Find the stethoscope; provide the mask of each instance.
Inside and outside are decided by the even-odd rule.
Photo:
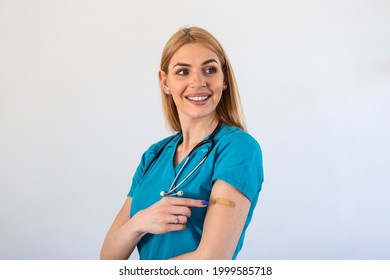
[[[173,180],[171,185],[167,191],[161,191],[160,194],[162,196],[183,196],[184,192],[181,190],[176,191],[205,161],[215,145],[214,137],[220,127],[219,123],[217,126],[207,139],[202,141],[195,146],[185,158],[185,160],[182,166]],[[201,160],[186,177],[176,184],[176,182],[190,159],[195,150],[208,143],[212,144],[208,149],[207,153],[203,157]],[[160,149],[155,155],[146,168],[143,174],[144,176],[148,171],[152,165],[158,158],[164,150],[167,145],[181,133],[178,133],[170,138]]]

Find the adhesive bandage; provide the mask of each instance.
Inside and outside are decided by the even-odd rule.
[[[216,198],[214,201],[215,204],[218,204],[227,206],[233,208],[235,207],[235,202],[232,201],[228,199],[224,198]]]

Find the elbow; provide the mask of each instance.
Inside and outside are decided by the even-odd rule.
[[[118,251],[113,248],[107,248],[104,244],[100,252],[100,260],[128,260],[130,256],[131,253],[127,252]]]
[[[109,249],[110,248],[108,240],[108,236],[107,235],[102,245],[100,252],[100,260],[109,260],[113,258],[110,258]]]
[[[100,251],[100,260],[110,260],[110,259],[104,247],[105,246],[103,246]]]
[[[105,244],[104,243],[100,251],[100,260],[114,260],[119,258],[117,257],[116,257],[115,253],[116,252],[111,249]]]

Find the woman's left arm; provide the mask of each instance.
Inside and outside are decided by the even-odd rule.
[[[251,204],[248,198],[233,186],[221,180],[217,180],[214,184],[212,190],[203,229],[203,234],[199,246],[195,251],[178,256],[172,259],[199,259],[203,260],[212,259],[231,259],[234,253],[246,221]]]

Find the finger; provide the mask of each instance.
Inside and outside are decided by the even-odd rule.
[[[173,222],[170,223],[172,224],[186,224],[187,222],[187,218],[186,216],[178,215],[173,215],[173,219],[172,217]]]
[[[183,230],[186,228],[186,224],[178,223],[177,224],[171,221],[171,223],[169,223],[161,224],[158,228],[158,229],[151,233],[157,234],[161,234],[173,231],[178,231]]]
[[[189,207],[185,206],[171,206],[170,210],[170,214],[175,214],[184,216],[189,217],[191,216],[191,209]]]
[[[174,215],[175,220],[174,221],[173,223],[175,224],[179,224],[180,222],[180,220],[179,215]]]
[[[179,224],[186,224],[188,220],[187,216],[184,216],[178,215],[179,220]]]
[[[166,227],[166,232],[178,231],[185,230],[186,228],[186,224],[167,224]]]
[[[170,204],[175,205],[191,207],[207,207],[209,203],[205,200],[199,200],[187,198],[168,197],[165,197],[161,199],[164,200]]]

